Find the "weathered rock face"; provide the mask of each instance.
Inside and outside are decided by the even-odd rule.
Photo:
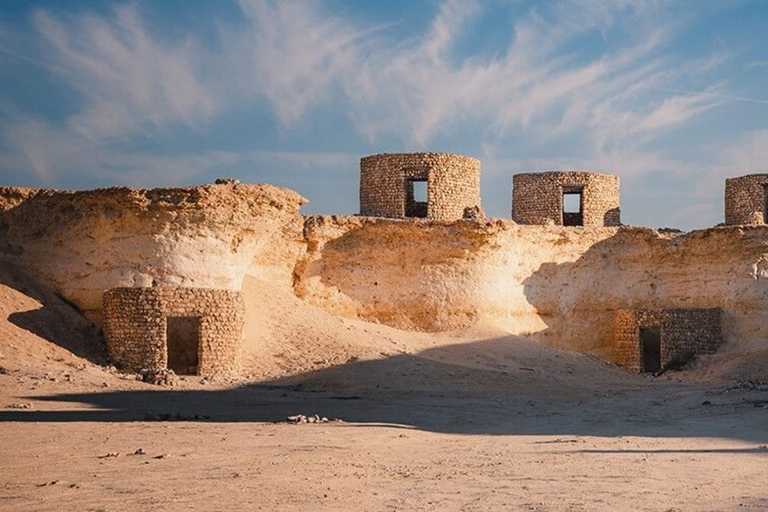
[[[273,283],[334,314],[387,324],[404,329],[440,331],[466,327],[485,320],[504,323],[509,331],[557,348],[593,352],[611,360],[614,312],[621,309],[722,308],[722,327],[726,342],[766,343],[768,332],[763,312],[768,310],[768,226],[730,226],[673,236],[642,227],[574,228],[555,226],[522,226],[508,220],[492,219],[441,221],[322,216],[303,218],[297,211],[304,200],[294,192],[270,186],[228,183],[183,189],[136,190],[123,188],[78,192],[32,191],[22,197],[0,191],[8,206],[0,216],[0,259],[16,263],[99,322],[103,292],[116,287],[185,287],[241,291],[246,276]],[[261,314],[246,303],[246,323]]]
[[[296,294],[339,315],[354,316],[407,329],[444,330],[465,327],[482,319],[505,320],[511,331],[559,348],[593,352],[610,359],[613,340],[612,318],[614,310],[640,308],[723,308],[723,330],[726,340],[768,339],[768,326],[763,316],[768,304],[768,227],[715,228],[672,238],[647,228],[566,228],[554,226],[520,226],[510,221],[403,222],[382,219],[310,217],[305,228],[309,249],[307,258],[297,269]]]
[[[301,234],[303,220],[298,214],[298,207],[306,201],[295,192],[267,185],[248,185],[229,183],[188,188],[143,190],[116,188],[79,192],[59,192],[31,193],[0,215],[0,257],[18,263],[36,278],[57,290],[98,322],[102,296],[107,289],[118,287],[176,286],[239,290],[247,272],[285,282],[289,287],[294,262],[303,249]],[[5,189],[4,197],[15,197],[12,189]]]

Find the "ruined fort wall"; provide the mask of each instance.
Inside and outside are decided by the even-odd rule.
[[[563,225],[563,191],[583,190],[582,199],[583,226],[593,227],[620,226],[619,181],[618,176],[591,172],[562,171],[521,174],[513,176],[512,218],[520,224],[535,225],[544,225],[548,224]]]
[[[503,324],[506,330],[557,348],[588,351],[612,358],[614,312],[619,309],[721,308],[725,341],[768,341],[764,311],[768,310],[768,226],[722,227],[672,237],[646,228],[527,226],[508,220],[415,220],[408,222],[386,218],[321,216],[304,218],[297,211],[302,199],[293,192],[273,187],[230,184],[154,191],[113,189],[30,198],[0,215],[0,258],[16,263],[99,321],[103,292],[116,287],[241,289],[246,275],[272,283],[334,314],[410,329],[438,331],[464,328],[486,321]],[[245,312],[258,319],[259,310]]]
[[[104,293],[103,304],[104,332],[111,361],[121,366],[134,370],[166,368],[168,363],[167,341],[166,337],[168,317],[199,317],[198,374],[208,376],[237,373],[244,318],[244,304],[240,293],[229,290],[223,290],[161,287],[163,288],[114,288]]]
[[[768,195],[765,190],[768,185],[768,174],[754,174],[734,178],[726,179],[724,196],[725,216],[725,224],[731,225],[766,224],[766,207],[768,203]]]
[[[691,309],[671,308],[669,309],[653,309],[619,310],[614,313],[614,362],[632,371],[638,372],[646,370],[642,363],[642,349],[639,337],[639,328],[648,327],[659,328],[661,337],[660,365],[662,369],[670,364],[687,362],[693,355],[705,355],[715,353],[722,343],[721,309],[717,308],[703,309]]]
[[[403,154],[380,154],[362,158],[360,164],[360,213],[364,216],[399,218],[409,216],[407,210],[407,198],[413,193],[409,186],[409,179],[427,179],[428,185],[427,218],[444,220],[461,219],[465,208],[480,206],[480,162],[476,159],[460,155],[440,153],[407,153]]]

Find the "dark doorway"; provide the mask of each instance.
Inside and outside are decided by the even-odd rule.
[[[166,331],[167,353],[167,366],[177,374],[182,375],[194,375],[198,374],[200,335],[200,317],[169,317],[166,319],[167,325]]]
[[[642,359],[641,368],[641,372],[650,372],[655,373],[661,371],[661,332],[659,327],[640,327],[639,332],[640,351]]]
[[[563,220],[562,224],[565,226],[583,226],[583,187],[564,187],[563,190],[562,202]]]
[[[428,213],[428,183],[427,179],[419,179],[415,178],[406,180],[405,186],[406,198],[406,217],[426,218]]]

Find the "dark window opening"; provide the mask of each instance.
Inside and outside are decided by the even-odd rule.
[[[639,330],[640,351],[642,359],[641,364],[641,371],[655,373],[661,371],[661,332],[659,327],[641,327]]]
[[[583,226],[583,189],[579,187],[575,187],[571,188],[564,188],[562,198],[563,224],[565,226]]]
[[[407,179],[405,184],[406,194],[406,217],[412,217],[423,218],[427,217],[428,211],[428,181],[425,179],[417,179]]]
[[[179,375],[194,375],[198,374],[200,337],[200,319],[196,317],[167,317],[166,322],[167,367]]]

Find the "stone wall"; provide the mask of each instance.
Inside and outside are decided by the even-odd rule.
[[[190,372],[206,376],[228,374],[237,372],[244,320],[244,305],[240,292],[214,289],[154,287],[150,288],[115,288],[106,292],[103,297],[104,330],[110,359],[117,364],[133,370],[168,368],[169,359],[167,333],[168,317],[196,318],[198,347],[197,352],[197,368]]]
[[[636,372],[642,372],[652,370],[645,367],[641,337],[641,328],[658,328],[660,336],[660,351],[659,370],[678,364],[683,364],[696,355],[715,353],[722,342],[721,308],[709,308],[707,309],[651,309],[617,310],[614,314],[614,361],[619,365]]]
[[[766,208],[768,200],[768,195],[766,191],[768,186],[768,174],[752,174],[734,178],[726,179],[725,186],[725,224],[731,225],[760,224],[766,223]]]
[[[619,187],[619,177],[614,175],[586,172],[563,171],[538,173],[518,174],[513,176],[513,190],[512,217],[518,224],[541,225],[551,224],[560,225],[580,225],[593,227],[620,226]],[[563,200],[564,193],[581,193],[581,215],[564,215]]]
[[[440,220],[454,220],[463,218],[465,208],[480,207],[480,162],[476,159],[460,155],[437,153],[409,153],[405,154],[380,154],[362,158],[360,162],[360,214],[365,216],[388,217],[392,218],[421,217]],[[427,182],[427,200],[426,204],[413,201],[413,180]]]

